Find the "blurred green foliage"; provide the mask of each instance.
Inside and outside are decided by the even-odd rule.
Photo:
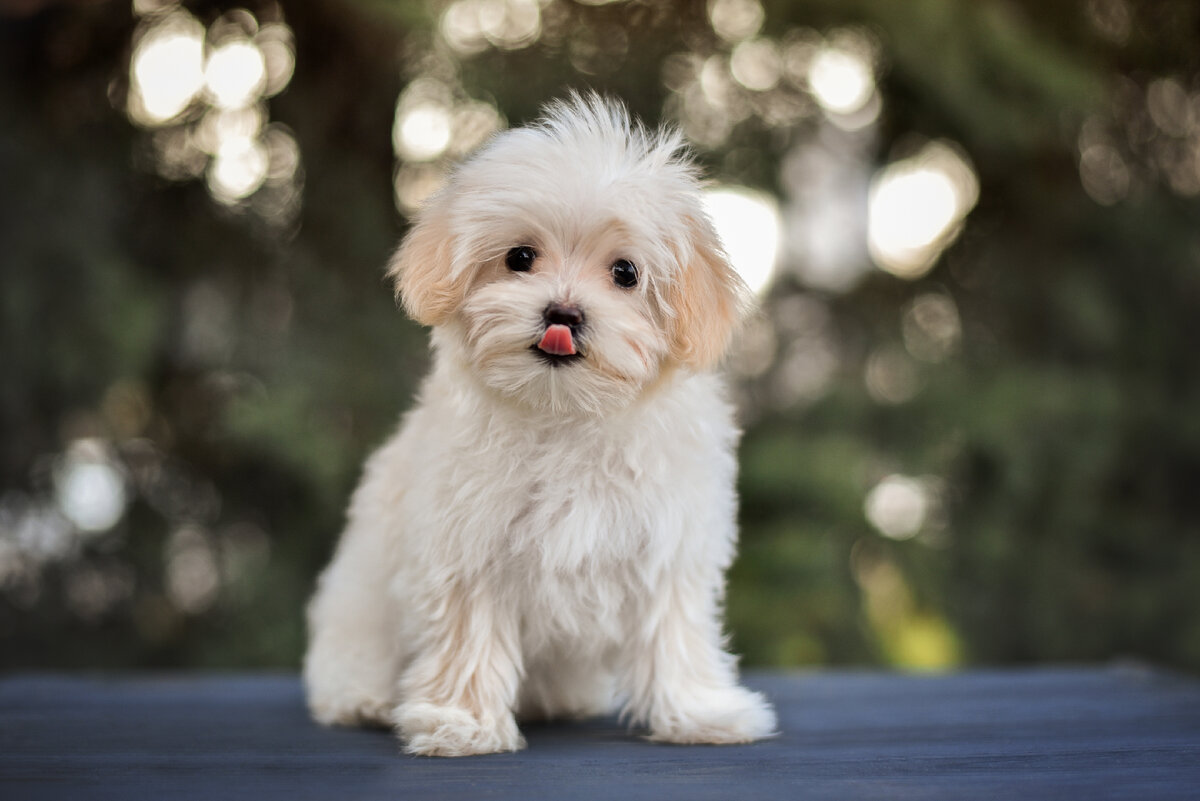
[[[913,155],[926,140],[949,139],[971,160],[980,200],[934,268],[910,281],[873,268],[838,291],[811,285],[795,252],[786,251],[755,327],[768,344],[761,367],[735,376],[746,431],[741,454],[742,550],[730,577],[729,622],[747,665],[882,664],[917,667],[1131,657],[1200,669],[1200,378],[1200,8],[1188,0],[1017,1],[747,0],[764,11],[758,37],[783,45],[849,30],[873,43],[881,112],[864,134],[845,134],[867,170]],[[295,214],[273,218],[249,201],[221,203],[206,190],[205,166],[185,177],[164,168],[164,130],[126,113],[130,62],[147,19],[120,2],[61,3],[0,1],[0,366],[0,666],[296,666],[303,644],[302,609],[316,572],[328,558],[363,457],[397,422],[426,366],[425,334],[399,313],[381,270],[405,223],[393,200],[398,164],[391,137],[397,99],[415,80],[432,78],[519,124],[569,88],[593,87],[621,97],[646,121],[687,121],[680,64],[726,64],[735,43],[716,34],[706,2],[539,3],[540,35],[463,52],[447,45],[441,21],[449,3],[325,0],[248,3],[258,20],[286,23],[294,36],[295,75],[264,108],[300,148]],[[788,156],[839,134],[799,88],[786,97],[731,87],[735,94],[696,151],[715,180],[761,188],[789,203]],[[58,510],[65,466],[80,442],[101,449],[126,484],[129,502],[112,528],[81,533]],[[927,491],[918,528],[884,535],[864,512],[868,497],[891,475]],[[932,297],[957,316],[954,342],[931,358],[912,325],[919,302]],[[833,355],[813,391],[797,393],[789,376],[807,345]],[[203,25],[228,17],[231,4],[186,2]],[[773,116],[777,103],[793,103],[786,123]]]

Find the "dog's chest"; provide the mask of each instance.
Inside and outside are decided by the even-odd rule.
[[[426,405],[411,417],[397,450],[407,462],[402,518],[418,556],[410,563],[430,569],[447,564],[463,575],[505,574],[519,587],[546,588],[548,603],[561,596],[558,586],[573,597],[612,596],[632,581],[650,585],[678,556],[684,541],[723,539],[732,517],[733,445],[735,434],[726,408],[708,382],[698,378],[680,382],[648,402],[621,409],[603,418],[566,418],[490,409],[485,404],[457,402],[452,392],[438,397],[450,403]]]
[[[660,524],[659,518],[673,501],[661,486],[668,472],[663,453],[654,454],[638,442],[614,436],[574,435],[567,432],[555,432],[514,441],[500,462],[487,469],[495,479],[489,506],[498,512],[493,523],[505,559],[557,575],[587,572],[619,565],[644,554]]]

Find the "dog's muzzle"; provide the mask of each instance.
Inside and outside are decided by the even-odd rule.
[[[547,356],[562,358],[579,355],[576,345],[579,330],[584,322],[584,314],[578,306],[552,302],[543,313],[546,328],[541,339],[535,347]]]

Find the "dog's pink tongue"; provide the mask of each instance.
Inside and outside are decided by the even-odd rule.
[[[576,354],[570,327],[560,324],[555,324],[547,327],[546,331],[537,346],[541,350],[551,355],[562,356]]]

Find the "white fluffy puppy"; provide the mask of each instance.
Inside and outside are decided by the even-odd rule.
[[[657,740],[684,743],[737,743],[767,736],[776,728],[774,712],[762,696],[739,686],[735,660],[724,648],[721,618],[724,577],[736,547],[735,430],[720,381],[709,371],[725,351],[746,295],[700,205],[698,177],[675,133],[648,133],[615,104],[591,96],[553,105],[538,124],[500,134],[460,168],[424,208],[389,266],[409,314],[432,329],[434,367],[398,433],[372,456],[350,506],[347,529],[311,603],[304,675],[311,712],[322,723],[393,725],[410,753],[449,756],[516,750],[524,746],[515,719],[603,714],[617,709]]]

